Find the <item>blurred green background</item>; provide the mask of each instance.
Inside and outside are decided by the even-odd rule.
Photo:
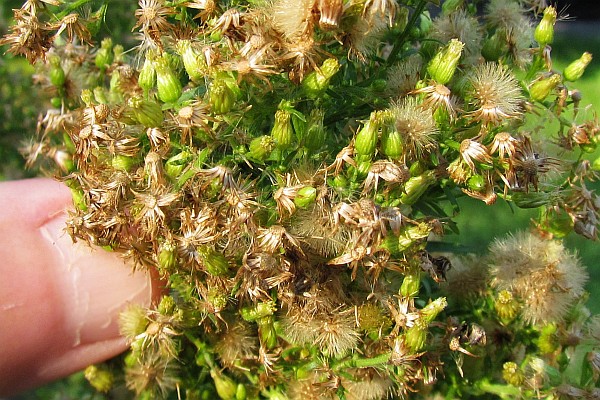
[[[36,71],[23,59],[19,59],[3,53],[6,49],[0,49],[0,180],[10,180],[32,176],[33,172],[25,171],[23,158],[19,154],[18,149],[34,135],[39,112],[45,107],[41,96],[37,96],[31,80]],[[461,235],[443,238],[481,255],[494,239],[530,226],[530,219],[537,216],[537,211],[517,209],[500,199],[493,207],[465,196],[458,201],[462,211],[456,219]],[[589,66],[583,78],[574,85],[583,93],[582,108],[590,104],[590,109],[582,111],[581,120],[592,118],[594,114],[593,109],[600,110],[600,23],[595,21],[568,21],[557,24],[556,40],[552,51],[555,69],[561,71],[568,63],[577,58],[586,50],[598,56]],[[597,242],[591,242],[571,233],[565,240],[567,246],[577,252],[590,272],[590,280],[587,287],[590,294],[588,305],[593,313],[600,313],[600,247]],[[86,398],[90,393],[68,393],[81,390],[83,376],[79,373],[70,378],[22,398]],[[105,25],[103,29],[119,37],[128,35],[128,24],[119,24],[127,8],[135,7],[136,1],[110,1],[118,14],[106,21],[113,21],[111,26]],[[19,8],[22,0],[0,0],[0,35],[6,33],[12,8]],[[556,127],[549,125],[544,132],[551,138],[556,132]],[[593,160],[600,155],[598,151],[588,157]],[[597,181],[594,189],[600,188]],[[56,390],[56,384],[61,388]]]

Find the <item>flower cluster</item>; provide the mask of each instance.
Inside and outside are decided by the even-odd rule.
[[[0,42],[39,66],[39,84],[50,94],[52,107],[38,122],[38,142],[27,147],[27,159],[56,175],[72,189],[75,207],[66,226],[72,237],[119,253],[136,267],[156,270],[170,289],[155,309],[131,308],[122,315],[122,331],[132,346],[123,366],[126,386],[142,398],[167,397],[174,392],[187,398],[374,399],[438,391],[484,395],[587,393],[598,378],[556,386],[547,376],[549,367],[561,372],[557,353],[568,346],[566,329],[576,325],[569,314],[583,296],[585,273],[574,258],[548,236],[561,237],[572,231],[596,239],[600,201],[585,185],[597,177],[589,162],[573,161],[542,145],[550,140],[565,151],[584,153],[597,146],[599,127],[596,119],[578,123],[580,95],[568,83],[579,78],[592,57],[587,53],[561,73],[552,69],[550,48],[556,11],[535,1],[490,1],[481,17],[473,2],[448,0],[432,21],[425,0],[324,0],[222,1],[140,0],[131,24],[139,44],[128,52],[111,37],[94,45],[90,31],[107,10],[103,5],[84,18],[79,2],[29,0],[15,12],[15,26]],[[446,211],[462,195],[493,204],[500,198],[521,207],[542,209],[536,229],[547,236],[520,236],[493,245],[487,268],[458,267],[450,274],[451,258],[430,253],[428,241],[452,231]],[[93,365],[85,374],[100,391],[110,391],[116,371]],[[558,133],[526,128],[538,110],[554,116],[560,127]],[[512,350],[517,340],[538,344],[543,354],[531,357]],[[481,360],[491,374],[463,381],[473,360]],[[461,286],[477,289],[454,296]],[[474,300],[471,310],[455,306]],[[524,333],[518,340],[510,329]],[[541,23],[533,22],[542,9]]]

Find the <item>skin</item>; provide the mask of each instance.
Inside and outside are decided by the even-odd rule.
[[[118,314],[132,302],[149,307],[160,292],[158,286],[148,273],[133,270],[117,255],[80,242],[74,243],[65,230],[67,217],[66,210],[72,207],[70,190],[62,184],[49,179],[32,179],[0,183],[0,261],[0,325],[0,396],[10,395],[66,376],[87,366],[116,356],[127,348],[126,340],[118,333]]]

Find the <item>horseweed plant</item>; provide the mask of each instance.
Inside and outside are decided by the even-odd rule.
[[[128,50],[114,38],[94,39],[110,2],[47,0],[29,0],[14,12],[14,25],[0,43],[37,66],[36,82],[48,93],[51,106],[40,118],[36,141],[26,146],[27,162],[55,175],[72,189],[75,206],[66,227],[73,238],[122,254],[134,267],[157,270],[169,289],[154,309],[132,306],[122,314],[121,329],[132,347],[119,368],[115,362],[90,367],[84,372],[92,386],[104,393],[123,383],[140,398],[302,399],[467,398],[600,398],[600,318],[592,317],[584,306],[586,271],[559,240],[571,231],[596,240],[600,200],[588,187],[600,167],[582,156],[596,148],[600,124],[580,106],[581,94],[572,86],[593,58],[586,52],[563,71],[553,70],[551,52],[557,10],[538,0],[445,1],[403,0],[140,0],[131,22],[138,45]],[[486,257],[434,253],[428,244],[453,231],[452,216],[462,195],[493,205],[498,200],[523,208],[539,208],[540,217],[530,230],[495,242]]]

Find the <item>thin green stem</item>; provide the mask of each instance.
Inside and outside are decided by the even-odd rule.
[[[429,0],[421,0],[416,7],[411,17],[406,26],[395,42],[391,51],[387,59],[387,64],[389,65],[396,61],[396,59],[401,49],[411,30],[424,10],[428,1]]]

